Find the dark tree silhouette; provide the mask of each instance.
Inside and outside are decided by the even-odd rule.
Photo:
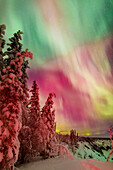
[[[6,26],[3,24],[4,25],[0,25],[0,81],[1,79],[2,71],[4,64],[4,59],[3,61],[4,54],[3,50],[5,43],[5,39],[4,41],[3,36],[5,33]]]

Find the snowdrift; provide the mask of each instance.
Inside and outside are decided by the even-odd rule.
[[[43,160],[39,161],[26,164],[20,166],[19,169],[20,170],[113,170],[113,162],[105,162],[93,160],[87,159],[79,159],[69,160],[61,158],[50,158],[52,159]]]

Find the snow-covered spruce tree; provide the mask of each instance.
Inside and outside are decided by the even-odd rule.
[[[44,131],[42,135],[43,139],[45,139],[44,142],[44,147],[42,153],[41,151],[41,155],[45,157],[49,157],[54,156],[54,147],[56,143],[56,129],[55,114],[55,110],[52,110],[54,102],[53,102],[52,98],[57,96],[54,94],[56,93],[49,93],[49,96],[46,102],[44,107],[42,108],[42,112],[41,116],[42,120],[40,121],[44,122],[45,127],[47,127],[47,130]]]
[[[27,123],[28,111],[28,107],[27,109],[29,95],[28,91],[29,91],[27,84],[28,77],[27,73],[27,69],[30,68],[29,65],[29,63],[27,59],[26,61],[26,57],[29,57],[31,60],[33,56],[31,52],[28,52],[28,49],[24,50],[26,51],[22,51],[22,43],[21,45],[20,40],[22,40],[22,39],[21,35],[24,33],[19,30],[17,33],[14,33],[13,37],[9,38],[10,43],[7,44],[9,47],[5,53],[5,55],[6,55],[10,56],[4,60],[5,64],[5,66],[7,66],[11,60],[15,59],[15,57],[17,62],[18,60],[18,58],[16,58],[16,53],[20,54],[18,55],[23,55],[23,62],[21,66],[21,68],[22,76],[18,77],[18,79],[21,83],[21,88],[22,86],[24,96],[23,100],[21,104],[22,114],[22,126],[23,126]]]
[[[48,157],[48,153],[46,152],[47,144],[48,140],[49,142],[49,135],[50,131],[49,133],[48,127],[44,122],[42,118],[40,118],[37,123],[38,127],[34,129],[34,133],[33,133],[31,138],[32,144],[32,154],[34,157],[38,156],[42,156],[44,158]]]
[[[17,33],[14,33],[13,37],[9,38],[10,43],[6,44],[9,46],[10,46],[5,53],[5,55],[6,55],[10,56],[3,61],[5,61],[5,65],[7,66],[11,60],[15,59],[15,57],[17,62],[18,60],[18,58],[16,58],[16,53],[20,54],[18,55],[23,55],[23,62],[21,66],[21,68],[22,76],[18,77],[18,79],[21,83],[21,88],[22,86],[24,96],[23,101],[21,104],[22,114],[22,126],[24,126],[27,120],[28,107],[27,109],[29,95],[28,91],[29,91],[27,84],[28,77],[27,73],[27,69],[30,68],[29,65],[29,63],[27,59],[26,61],[26,57],[29,57],[31,60],[33,56],[31,52],[28,52],[28,49],[24,50],[26,51],[22,51],[22,43],[21,45],[20,40],[22,40],[21,35],[24,33],[19,30]]]
[[[23,126],[20,132],[20,133],[19,137],[20,135],[21,144],[20,151],[21,157],[20,155],[21,159],[20,162],[22,163],[32,160],[32,156],[33,157],[37,156],[38,152],[38,139],[39,139],[36,134],[35,136],[35,131],[39,132],[38,122],[40,117],[40,113],[39,96],[39,89],[37,84],[36,81],[33,81],[32,89],[30,91],[32,94],[28,104],[29,108],[29,112],[27,118],[26,116],[26,121],[25,121]],[[26,135],[27,133],[27,137]]]
[[[4,60],[5,62],[6,67],[8,64],[9,66],[10,61],[16,58],[17,58],[16,55],[18,53],[21,55],[23,55],[23,62],[21,66],[22,76],[18,78],[19,80],[20,82],[21,80],[21,85],[23,89],[24,95],[26,96],[25,101],[27,97],[28,99],[29,95],[28,92],[29,90],[27,86],[27,81],[28,77],[27,72],[26,73],[27,68],[31,68],[29,67],[29,63],[27,59],[26,61],[26,57],[28,57],[32,59],[32,53],[27,51],[29,50],[27,49],[24,51],[22,51],[22,43],[21,45],[20,40],[22,40],[21,35],[22,34],[24,33],[19,30],[17,33],[14,33],[14,36],[10,38],[9,39],[10,43],[6,44],[11,47],[8,47],[6,52],[3,54],[10,56]],[[18,62],[18,59],[17,60]]]
[[[30,136],[31,132],[29,126],[28,127],[29,121],[28,122],[29,114],[29,110],[28,106],[29,102],[29,95],[28,91],[29,91],[27,83],[28,77],[27,72],[27,68],[29,68],[29,65],[28,60],[25,60],[25,57],[30,57],[28,58],[32,59],[32,53],[28,52],[28,49],[25,49],[27,50],[21,52],[21,53],[24,57],[22,65],[22,77],[19,79],[22,85],[21,88],[22,86],[24,97],[24,99],[21,104],[22,111],[21,118],[22,123],[22,127],[20,131],[19,136],[20,145],[19,154],[18,163],[22,163],[24,161],[25,153],[28,152],[29,152],[30,147],[30,143],[31,143],[29,139],[30,139]],[[27,147],[22,147],[25,146]]]
[[[29,91],[32,93],[29,104],[30,106],[29,110],[30,108],[30,114],[29,112],[30,116],[30,120],[29,124],[31,128],[34,127],[34,128],[38,127],[37,124],[38,119],[39,121],[40,115],[40,111],[39,96],[39,88],[36,82],[37,81],[33,81],[32,89]]]
[[[11,166],[13,167],[14,163],[17,161],[18,153],[19,142],[18,141],[18,133],[20,129],[21,126],[20,117],[21,106],[25,100],[26,96],[25,90],[23,90],[23,84],[21,83],[25,68],[24,69],[26,61],[27,62],[24,57],[30,57],[32,60],[32,55],[26,48],[26,51],[21,51],[22,47],[22,44],[18,41],[21,40],[21,36],[22,32],[18,31],[19,32],[15,33],[13,38],[9,39],[11,42],[11,44],[7,44],[10,46],[5,53],[1,53],[2,56],[8,55],[6,56],[9,56],[5,59],[2,57],[3,63],[3,67],[1,72],[2,74],[0,84],[0,121],[1,119],[0,126],[0,169],[8,169],[12,169]],[[5,26],[3,26],[2,30],[2,32],[4,27],[5,29]],[[10,126],[10,127],[7,126],[11,125]]]
[[[27,129],[29,131],[27,126],[28,122],[27,123],[28,117],[27,119],[28,115],[28,106],[27,108],[29,100],[27,99],[29,99],[29,95],[28,91],[29,91],[27,84],[28,77],[27,73],[27,69],[30,68],[29,65],[29,63],[27,59],[26,61],[26,57],[30,57],[28,58],[32,59],[32,53],[28,52],[28,49],[27,49],[24,51],[22,51],[22,44],[20,42],[21,39],[22,41],[21,34],[24,34],[19,30],[16,34],[15,32],[13,37],[8,40],[11,42],[6,45],[10,46],[5,53],[5,54],[9,56],[10,57],[5,59],[5,63],[8,64],[12,59],[16,58],[17,63],[18,61],[18,57],[17,59],[15,54],[18,53],[18,54],[23,56],[23,62],[21,66],[21,70],[22,74],[18,79],[21,83],[21,87],[23,91],[23,96],[24,94],[23,101],[21,103],[21,116],[22,128],[19,134],[20,147],[19,156],[19,161],[23,159],[22,152],[23,154],[22,148],[23,150],[22,146],[24,142],[25,144],[24,138],[25,140],[26,134],[25,135],[26,131],[25,129]]]
[[[27,100],[26,98],[30,97],[29,96],[28,92],[29,90],[27,86],[27,81],[28,77],[27,72],[26,73],[27,68],[31,68],[29,67],[29,63],[27,59],[26,61],[26,57],[28,57],[32,59],[32,53],[27,51],[29,50],[27,49],[24,51],[22,51],[22,43],[21,45],[20,40],[22,40],[21,35],[22,34],[24,33],[19,30],[16,34],[15,32],[13,37],[9,38],[10,43],[9,43],[6,45],[10,46],[5,53],[5,55],[6,55],[10,56],[4,60],[7,65],[9,65],[9,62],[14,59],[16,58],[16,53],[20,53],[18,54],[23,55],[23,62],[21,66],[22,76],[18,78],[21,83],[22,88],[25,96],[26,96],[25,99],[25,100]],[[18,59],[17,60],[18,62]]]
[[[28,121],[29,112],[28,114],[29,110],[28,108],[29,100],[29,95],[28,91],[29,92],[27,80],[28,80],[27,70],[29,67],[30,69],[28,60],[26,60],[26,57],[30,57],[28,58],[32,59],[32,53],[27,51],[29,50],[27,48],[26,50],[21,52],[22,55],[24,56],[21,70],[22,71],[22,75],[20,79],[18,80],[20,81],[22,85],[21,86],[23,90],[24,98],[23,102],[21,103],[22,107],[22,127],[25,126],[29,125],[28,124],[27,119]]]
[[[27,70],[29,67],[30,69],[28,60],[25,60],[25,56],[24,59],[22,65],[22,70],[21,68],[22,72],[22,76],[20,80],[22,84],[22,86],[23,92],[25,96],[24,100],[22,104],[22,128],[25,124],[25,127],[28,123],[27,121],[28,117],[27,119],[29,110],[28,108],[29,100],[29,95],[28,91],[29,92],[27,80],[28,80]],[[32,57],[32,53],[28,52],[28,49],[25,49],[27,50],[22,52],[23,55],[30,58],[31,60],[33,56]]]
[[[0,89],[0,104],[1,102],[0,111],[0,169],[4,170],[8,170],[13,169],[14,163],[17,161],[19,148],[18,134],[21,128],[21,122],[19,121],[21,109],[21,101],[22,101],[24,97],[23,95],[23,91],[21,87],[21,83],[18,79],[19,76],[20,78],[22,74],[21,69],[21,65],[23,62],[23,56],[21,55],[17,57],[18,61],[15,59],[10,61],[9,66],[8,66],[2,70],[4,74],[5,75],[1,76]]]

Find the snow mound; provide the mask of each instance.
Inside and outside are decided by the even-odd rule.
[[[113,170],[113,162],[105,162],[92,160],[86,159],[78,159],[70,160],[59,158],[50,158],[52,159],[43,160],[39,161],[26,164],[23,165],[19,167],[19,170]]]

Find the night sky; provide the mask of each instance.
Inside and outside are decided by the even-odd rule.
[[[48,96],[49,92],[56,92],[56,99],[54,99],[55,104],[57,128],[57,132],[61,131],[64,132],[69,132],[70,129],[75,128],[80,135],[94,135],[105,136],[110,134],[107,131],[110,126],[113,125],[113,0],[0,0],[0,25],[5,24],[7,28],[5,38],[8,42],[8,38],[12,36],[14,32],[20,30],[24,32],[22,43],[23,43],[23,50],[27,48],[33,53],[33,60],[29,61],[30,65],[29,73],[29,79],[28,83],[30,89],[33,81],[36,80],[40,90],[40,101],[42,108]]]

